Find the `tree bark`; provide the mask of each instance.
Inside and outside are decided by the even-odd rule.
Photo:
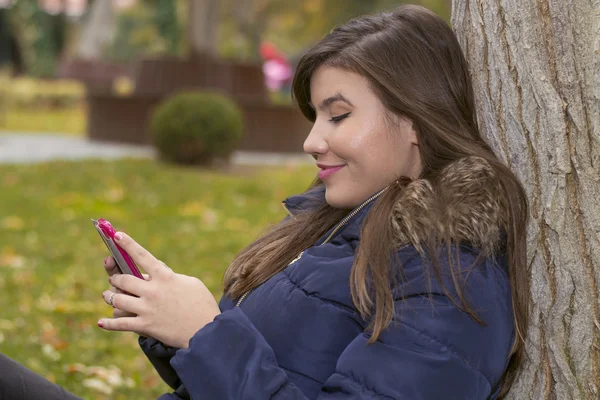
[[[92,5],[83,29],[82,35],[75,51],[76,57],[84,59],[101,59],[103,50],[113,41],[116,28],[116,16],[111,1],[103,0],[95,0]]]
[[[219,4],[218,0],[190,0],[189,5],[188,36],[188,40],[192,54],[203,54],[216,55],[217,51],[217,34],[219,18]]]
[[[525,185],[530,201],[530,222],[528,234],[528,265],[531,276],[531,313],[526,350],[528,358],[508,397],[512,399],[600,399],[600,393],[600,35],[600,0],[453,0],[452,24],[468,60],[474,83],[479,123],[483,133],[496,151],[517,174]]]
[[[242,3],[235,1],[233,8],[233,14],[239,31],[246,39],[248,43],[248,52],[251,60],[260,61],[260,46],[267,24],[268,17],[267,16],[268,2],[252,0],[247,0]]]

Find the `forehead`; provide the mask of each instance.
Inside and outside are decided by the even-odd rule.
[[[335,67],[323,66],[317,69],[313,74],[311,78],[310,87],[311,101],[313,104],[338,93],[349,99],[352,98],[357,101],[363,95],[369,94],[375,96],[370,88],[366,79],[362,76],[356,73]]]

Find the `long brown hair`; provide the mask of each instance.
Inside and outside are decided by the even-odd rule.
[[[528,315],[529,284],[526,265],[526,230],[528,207],[526,195],[515,175],[499,160],[479,132],[472,85],[466,61],[454,33],[441,17],[420,6],[404,5],[390,12],[360,17],[334,29],[302,57],[295,74],[293,85],[293,97],[306,118],[314,122],[316,114],[310,105],[310,79],[315,70],[322,66],[337,67],[359,74],[367,79],[372,89],[390,112],[410,119],[418,136],[423,168],[421,178],[426,179],[434,186],[443,169],[451,163],[464,157],[475,156],[482,158],[491,166],[502,190],[507,211],[505,248],[508,261],[516,335],[507,370],[504,375],[500,397],[504,396],[510,387],[523,357]],[[394,317],[394,302],[390,288],[394,274],[390,269],[390,256],[395,253],[394,234],[390,219],[394,205],[402,195],[406,185],[401,183],[390,186],[376,201],[362,225],[360,244],[353,264],[350,283],[354,304],[365,320],[370,322],[371,342],[375,341]],[[282,270],[302,251],[310,247],[347,214],[348,210],[336,209],[323,202],[276,226],[242,251],[233,261],[224,277],[224,293],[231,298],[238,298]],[[438,254],[443,247],[448,253],[454,238],[437,235],[424,241],[426,254]],[[481,323],[463,295],[461,279],[453,279],[460,307]],[[450,270],[458,271],[458,267],[449,256]],[[439,268],[434,256],[432,263],[439,277]],[[453,273],[453,278],[460,277],[460,272]],[[317,179],[311,187],[320,183]]]

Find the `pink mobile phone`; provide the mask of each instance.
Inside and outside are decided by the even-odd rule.
[[[116,262],[117,266],[121,273],[135,276],[141,279],[144,279],[138,268],[133,260],[126,251],[121,248],[114,240],[115,230],[107,220],[101,218],[97,220],[91,219],[94,225]]]

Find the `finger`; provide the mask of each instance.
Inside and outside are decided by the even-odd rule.
[[[166,271],[168,271],[172,273],[174,271],[169,267],[168,267],[166,263],[165,264],[162,260],[158,260],[158,261],[163,267]]]
[[[113,306],[112,299],[113,301],[113,295],[114,295],[118,294],[114,291],[109,290],[105,291],[102,294],[103,299],[107,305]]]
[[[103,294],[103,298],[107,304],[111,305],[111,299],[112,301],[112,306],[116,309],[132,313],[138,315],[142,312],[143,308],[143,301],[138,298],[124,294],[120,294],[109,291],[105,291]]]
[[[109,256],[105,258],[104,262],[104,266],[107,273],[110,276],[120,273],[119,269],[113,257]]]
[[[164,270],[163,266],[154,256],[125,233],[121,232],[117,232],[114,237],[116,242],[120,246],[132,257],[134,262],[140,266],[146,272],[151,276],[159,274]]]
[[[110,276],[109,281],[118,291],[122,292],[126,292],[132,295],[140,297],[143,295],[146,289],[147,282],[131,275],[121,274]]]
[[[118,309],[114,309],[113,314],[113,318],[133,317],[136,317],[137,315],[133,313],[125,311]]]
[[[116,286],[110,285],[109,289],[107,290],[109,290],[116,293],[122,293],[122,291],[115,287]],[[109,278],[109,283],[110,281],[110,276]]]
[[[103,329],[111,331],[130,331],[132,332],[141,331],[141,323],[139,317],[123,317],[125,318],[112,319],[104,318],[98,321],[98,326]]]

